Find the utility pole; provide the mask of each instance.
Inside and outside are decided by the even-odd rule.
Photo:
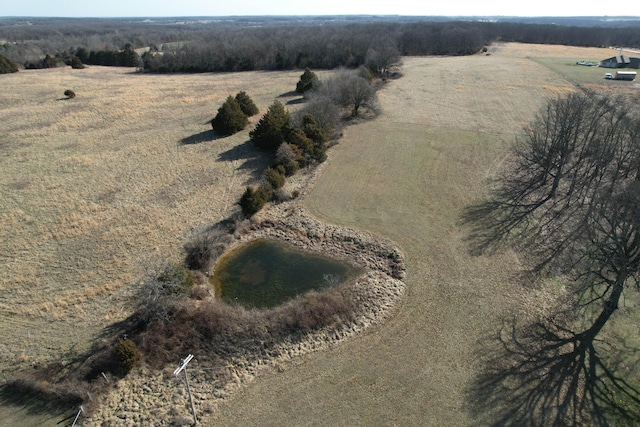
[[[187,372],[187,364],[192,360],[194,356],[190,353],[186,358],[181,361],[181,365],[173,372],[175,376],[178,376],[181,371],[184,371],[188,394],[189,396],[191,408],[194,420],[194,425],[197,424],[197,420],[195,408],[192,395],[190,389],[190,387]]]

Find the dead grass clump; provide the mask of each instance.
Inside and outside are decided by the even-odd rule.
[[[190,426],[194,424],[191,418],[187,416],[181,415],[176,415],[171,419],[170,424],[172,426],[177,426],[175,427],[184,426]]]

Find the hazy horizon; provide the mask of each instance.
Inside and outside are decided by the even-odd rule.
[[[460,2],[438,2],[430,4],[417,3],[413,0],[397,0],[393,2],[375,3],[359,0],[348,1],[328,0],[311,4],[306,2],[287,0],[274,0],[267,2],[255,0],[239,0],[221,3],[204,0],[182,0],[178,2],[165,0],[112,0],[108,2],[87,2],[83,0],[4,0],[0,11],[1,17],[29,17],[108,18],[197,17],[260,16],[340,16],[344,15],[415,16],[439,16],[454,17],[477,16],[533,17],[640,17],[640,3],[625,4],[623,8],[616,8],[613,15],[610,5],[598,2],[580,3],[545,0],[524,3],[518,2],[505,3],[501,0],[490,0],[483,2],[464,0]]]

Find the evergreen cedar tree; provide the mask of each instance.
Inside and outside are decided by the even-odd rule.
[[[72,56],[69,61],[69,65],[74,69],[84,69],[85,67],[81,60],[76,56]]]
[[[284,167],[280,166],[275,167],[277,168],[267,168],[263,174],[263,179],[265,186],[268,186],[271,190],[276,190],[284,186],[285,182],[285,172]]]
[[[300,93],[304,93],[308,91],[313,89],[317,85],[319,81],[315,73],[308,68],[306,68],[304,72],[301,76],[299,81],[296,86],[296,92]]]
[[[239,201],[239,204],[244,215],[247,216],[251,216],[259,211],[269,200],[271,195],[269,194],[268,190],[261,186],[256,189],[248,186]]]
[[[258,147],[270,151],[275,152],[284,141],[290,129],[290,115],[285,109],[283,104],[276,100],[269,108],[263,117],[259,121],[256,126],[249,134],[251,141]]]
[[[258,114],[259,110],[250,97],[244,91],[240,91],[235,97],[235,99],[238,103],[242,111],[247,117],[251,117]]]
[[[223,105],[218,109],[218,113],[211,122],[213,129],[221,135],[226,136],[231,135],[243,129],[248,123],[247,115],[243,112],[240,105],[236,99],[230,95],[229,95]]]

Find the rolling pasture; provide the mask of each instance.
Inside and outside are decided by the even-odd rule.
[[[499,330],[503,315],[512,314],[524,318],[544,311],[550,300],[544,291],[523,289],[515,279],[521,267],[512,253],[491,257],[471,257],[465,242],[466,232],[458,223],[463,208],[483,195],[486,180],[501,162],[504,150],[547,99],[575,89],[571,81],[528,57],[545,57],[547,61],[566,63],[566,58],[606,58],[611,50],[508,44],[491,46],[488,56],[436,58],[404,58],[403,78],[393,82],[380,92],[384,113],[377,121],[348,128],[342,142],[331,150],[328,165],[306,204],[310,211],[325,221],[366,229],[396,241],[406,252],[408,267],[406,295],[394,318],[356,339],[325,352],[313,354],[295,362],[289,369],[263,377],[228,401],[214,420],[220,425],[412,425],[449,426],[478,425],[469,412],[467,388],[480,367],[479,352]],[[596,69],[595,82],[601,82],[602,69]]]
[[[515,256],[472,257],[469,253],[459,218],[463,208],[482,196],[486,181],[501,163],[505,149],[547,99],[575,89],[571,74],[575,60],[612,57],[612,50],[509,44],[499,44],[489,48],[489,56],[404,58],[403,77],[387,84],[379,94],[384,113],[376,120],[347,127],[339,144],[330,149],[328,163],[304,206],[313,214],[327,222],[366,230],[399,243],[408,258],[407,294],[391,319],[332,349],[294,359],[280,370],[261,376],[200,421],[208,425],[473,425],[465,390],[479,368],[476,355],[486,337],[496,333],[502,315],[530,316],[545,310],[545,295],[520,287],[515,277],[521,269]],[[215,139],[207,123],[227,96],[245,89],[263,113],[276,97],[287,102],[301,72],[265,72],[189,75],[138,75],[127,69],[91,67],[84,70],[61,69],[29,71],[0,76],[4,96],[0,100],[0,269],[0,369],[5,376],[31,364],[69,358],[85,350],[106,326],[125,318],[131,311],[131,296],[137,282],[162,262],[180,260],[182,245],[192,232],[229,217],[245,186],[257,180],[270,159],[256,153],[248,141],[248,129],[229,138]],[[593,84],[602,84],[602,70],[594,69]],[[62,99],[65,88],[77,93],[76,99]]]

